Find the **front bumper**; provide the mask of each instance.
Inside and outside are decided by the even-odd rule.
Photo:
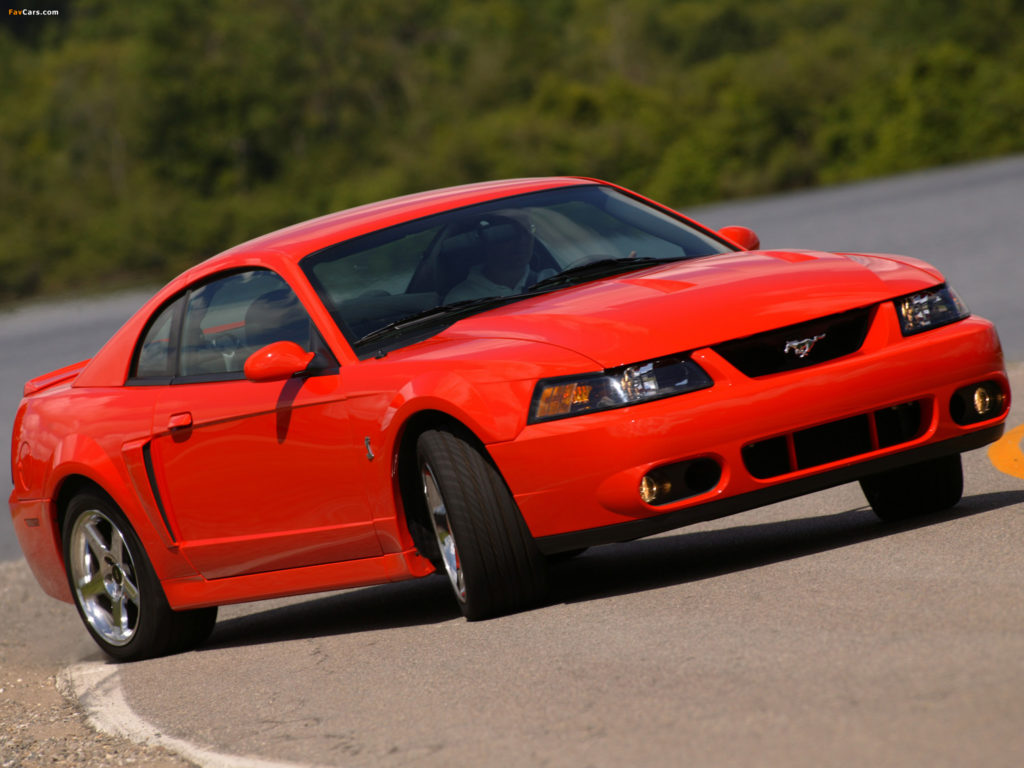
[[[638,406],[527,426],[515,440],[488,446],[542,551],[550,553],[634,538],[735,513],[854,480],[887,469],[976,448],[998,439],[1011,402],[997,332],[989,321],[975,317],[905,339],[900,333],[892,305],[883,304],[859,352],[809,368],[756,378],[746,377],[709,348],[697,350],[692,355],[716,382],[712,388]],[[921,422],[913,434],[880,448],[877,439],[865,450],[813,466],[754,476],[743,456],[747,447],[776,439],[909,403],[918,404]],[[671,503],[654,506],[643,501],[639,492],[641,479],[653,469],[696,459],[715,462],[721,471],[709,489]],[[994,382],[1004,394],[1001,410],[992,417],[966,427],[955,422],[949,404],[958,388],[982,381]]]

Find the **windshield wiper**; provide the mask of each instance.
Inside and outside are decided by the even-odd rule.
[[[632,256],[634,257],[604,258],[567,269],[557,274],[544,279],[531,286],[528,290],[533,292],[563,285],[584,282],[649,266],[676,260]]]
[[[427,324],[441,318],[447,320],[469,314],[493,306],[497,306],[518,298],[523,298],[523,293],[504,296],[493,296],[464,300],[434,307],[400,318],[368,333],[356,341],[354,345],[361,345],[409,328]]]
[[[528,288],[525,292],[501,296],[491,296],[464,300],[429,308],[398,319],[368,333],[357,340],[354,345],[360,346],[417,326],[426,325],[441,319],[452,322],[460,317],[513,301],[553,287],[585,281],[676,260],[633,256],[618,258],[604,258],[576,266],[542,280]]]

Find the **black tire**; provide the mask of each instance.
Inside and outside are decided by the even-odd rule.
[[[545,558],[548,563],[553,565],[558,564],[572,560],[578,557],[590,549],[587,547],[582,547],[576,549],[545,555]]]
[[[963,472],[960,454],[953,454],[881,473],[860,480],[862,490],[876,515],[885,521],[898,521],[951,508],[959,502],[963,493]]]
[[[417,449],[419,474],[428,517],[440,552],[440,570],[446,573],[463,615],[470,620],[484,619],[529,608],[541,600],[546,590],[546,565],[508,489],[498,471],[479,450],[465,440],[449,432],[433,430],[424,433],[418,438]]]
[[[175,653],[192,650],[204,644],[210,637],[215,627],[218,611],[216,606],[184,611],[172,611],[178,624],[174,634],[176,639],[167,652]]]
[[[65,569],[76,606],[86,628],[103,651],[116,660],[127,661],[149,658],[192,648],[208,638],[216,621],[217,607],[178,612],[170,608],[158,579],[135,532],[116,504],[102,494],[84,493],[73,498],[68,506],[62,533]]]

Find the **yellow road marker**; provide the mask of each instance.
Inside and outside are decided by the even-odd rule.
[[[988,456],[994,467],[1005,474],[1024,479],[1024,450],[1022,450],[1022,441],[1024,441],[1024,424],[1022,424],[1005,433],[1001,439],[991,445],[988,450]]]

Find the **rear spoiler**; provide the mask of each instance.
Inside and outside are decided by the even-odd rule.
[[[74,379],[90,361],[88,359],[79,362],[32,379],[25,384],[23,390],[23,395],[27,397],[38,392],[51,387]]]

